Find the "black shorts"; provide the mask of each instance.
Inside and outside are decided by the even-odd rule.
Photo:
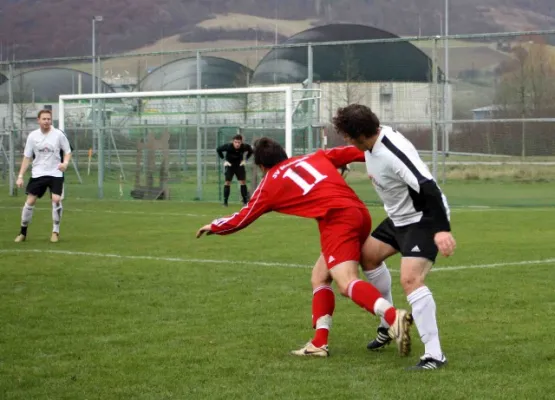
[[[435,262],[438,253],[438,249],[434,241],[434,237],[437,231],[428,220],[422,220],[416,223],[399,227],[395,226],[390,218],[386,218],[372,233],[371,236],[393,247],[404,257],[418,257],[427,259],[433,262]]]
[[[236,165],[233,165],[225,167],[225,181],[232,181],[234,175],[240,181],[246,180],[246,171],[245,166]]]
[[[39,197],[37,198],[42,198],[45,193],[49,188],[51,194],[62,196],[63,192],[64,184],[64,178],[62,177],[43,176],[36,178],[31,178],[28,183],[26,189],[26,194],[30,194]]]

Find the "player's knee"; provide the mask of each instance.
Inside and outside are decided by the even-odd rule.
[[[38,197],[34,196],[29,195],[26,200],[26,204],[30,206],[34,206],[36,202],[37,198]]]
[[[411,293],[418,288],[424,285],[424,281],[422,276],[418,274],[413,274],[407,273],[409,274],[401,274],[400,282],[404,290],[407,295]]]
[[[53,194],[52,197],[52,202],[58,204],[61,202],[61,197],[62,196]]]
[[[231,184],[231,182],[229,181],[225,181],[224,184],[226,186],[230,186]]]
[[[363,255],[362,259],[361,260],[361,266],[364,271],[369,271],[373,270],[377,268],[381,265],[383,261],[380,257],[376,257],[375,255],[371,254],[369,255]]]

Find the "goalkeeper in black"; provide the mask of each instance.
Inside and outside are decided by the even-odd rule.
[[[230,194],[230,187],[234,174],[240,183],[240,188],[243,204],[246,205],[248,201],[248,193],[246,183],[246,174],[245,163],[250,158],[253,153],[252,147],[248,144],[243,143],[243,139],[241,135],[235,135],[230,143],[223,144],[217,148],[218,155],[221,159],[225,159],[224,163],[225,171],[224,198],[224,206],[228,206],[228,201]]]

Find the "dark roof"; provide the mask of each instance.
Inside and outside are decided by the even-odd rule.
[[[314,81],[334,82],[351,81],[396,81],[427,82],[431,81],[431,61],[426,54],[409,42],[399,42],[363,44],[346,46],[313,46]],[[255,70],[252,81],[259,84],[302,83],[307,78],[308,54],[306,46],[271,50],[261,61]],[[394,34],[368,26],[352,24],[330,24],[309,29],[299,33],[288,39],[284,44],[371,39],[398,38]]]
[[[36,102],[57,102],[60,94],[78,94],[78,89],[79,75],[81,75],[81,92],[85,94],[92,92],[92,75],[85,72],[67,68],[43,68],[29,71],[16,75],[13,79],[14,102],[30,102],[34,100]],[[8,81],[0,85],[0,102],[8,102]],[[102,82],[102,92],[113,92],[112,87]]]
[[[1,73],[0,74],[0,85],[5,82],[7,81],[7,77]]]
[[[197,88],[197,62],[196,57],[180,59],[170,62],[159,67],[154,70],[141,81],[140,86],[140,91],[173,90],[188,90]],[[252,74],[252,70],[245,66],[234,61],[222,58],[209,56],[201,57],[201,82],[202,88],[223,88],[242,87],[247,86],[249,79]]]

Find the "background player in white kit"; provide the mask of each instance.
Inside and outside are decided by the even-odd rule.
[[[441,349],[436,318],[436,305],[431,292],[424,282],[425,278],[435,261],[438,251],[445,256],[453,255],[456,244],[451,232],[449,210],[447,201],[424,162],[420,158],[416,149],[403,135],[389,127],[380,125],[380,121],[370,108],[356,103],[338,110],[333,122],[336,129],[349,143],[364,151],[367,171],[379,196],[382,200],[388,216],[373,232],[363,247],[361,264],[368,279],[381,293],[384,298],[392,303],[391,292],[391,275],[384,262],[388,258],[397,253],[401,254],[400,280],[412,310],[414,321],[425,347],[425,353],[413,369],[429,370],[443,367],[447,361]],[[368,349],[375,350],[387,345],[391,340],[387,334],[387,325],[382,319],[377,338],[368,345]]]
[[[24,155],[16,184],[21,189],[24,183],[23,178],[28,167],[31,163],[31,177],[26,188],[27,197],[22,212],[20,233],[16,237],[15,242],[22,242],[26,240],[28,226],[31,221],[36,200],[42,197],[49,189],[51,194],[53,226],[51,242],[59,241],[60,224],[62,213],[62,198],[64,183],[64,175],[71,158],[71,150],[68,140],[63,132],[52,126],[52,114],[50,110],[41,110],[38,115],[38,121],[40,128],[30,133],[27,139],[24,151]],[[63,153],[63,161],[61,156]]]

